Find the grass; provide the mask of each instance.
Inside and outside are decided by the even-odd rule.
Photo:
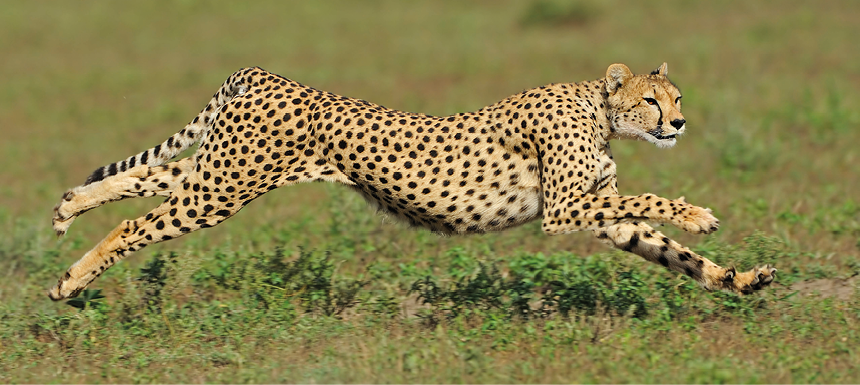
[[[0,382],[858,382],[856,345],[860,344],[860,296],[791,290],[817,280],[855,285],[860,268],[860,180],[858,173],[860,54],[854,47],[860,7],[851,1],[785,2],[778,8],[753,2],[701,3],[669,0],[638,4],[542,1],[525,2],[225,2],[38,4],[8,3],[0,15],[3,83],[0,87],[0,278]],[[62,272],[123,219],[136,217],[158,204],[158,199],[129,200],[82,215],[64,239],[53,239],[49,211],[67,188],[81,183],[91,170],[154,145],[181,128],[202,107],[226,76],[242,66],[257,65],[315,87],[401,109],[440,115],[476,109],[521,90],[547,83],[598,79],[611,62],[625,62],[636,72],[649,71],[664,61],[683,94],[688,133],[672,151],[659,150],[644,143],[622,142],[613,145],[623,194],[653,193],[712,208],[723,224],[717,234],[699,238],[666,226],[663,231],[718,263],[747,268],[762,262],[780,267],[777,287],[749,297],[703,292],[686,279],[627,254],[606,249],[586,233],[547,238],[534,223],[499,234],[444,238],[392,223],[368,210],[361,198],[338,186],[313,183],[270,192],[221,226],[148,248],[111,269],[77,303],[51,303],[43,294]]]

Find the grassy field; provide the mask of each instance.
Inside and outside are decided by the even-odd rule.
[[[0,166],[0,382],[643,382],[860,383],[860,278],[860,49],[860,3],[845,0],[763,2],[617,1],[391,1],[357,2],[7,2],[0,13]],[[123,219],[135,218],[158,204],[160,199],[138,199],[112,204],[81,216],[64,239],[55,239],[50,226],[51,209],[67,188],[81,184],[91,170],[158,144],[193,118],[229,73],[254,64],[313,87],[377,102],[388,107],[440,115],[477,109],[519,91],[551,82],[570,82],[600,78],[610,63],[623,62],[636,72],[649,71],[665,61],[683,93],[688,132],[671,151],[632,141],[613,144],[622,194],[653,193],[712,208],[721,221],[721,231],[704,238],[666,227],[662,231],[716,262],[746,268],[769,262],[781,269],[775,287],[747,297],[705,292],[686,279],[631,255],[609,250],[585,234],[547,237],[535,223],[500,234],[443,238],[393,223],[373,213],[358,196],[339,186],[311,184],[272,191],[220,226],[145,249],[106,272],[80,300],[53,303],[43,294],[65,270]]]

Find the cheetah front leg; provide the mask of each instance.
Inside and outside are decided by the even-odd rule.
[[[751,293],[768,285],[774,280],[776,269],[768,265],[738,274],[734,267],[724,268],[695,253],[650,227],[645,221],[670,223],[692,233],[709,233],[718,230],[719,222],[712,214],[710,210],[689,204],[682,198],[670,200],[650,194],[635,196],[618,196],[616,166],[608,152],[601,154],[599,169],[603,170],[602,176],[594,186],[592,193],[554,201],[548,201],[544,211],[543,228],[550,235],[590,229],[599,240],[612,246],[639,255],[645,259],[690,277],[708,290],[725,290],[743,294]]]
[[[775,278],[777,269],[769,265],[758,267],[750,271],[738,273],[734,267],[724,268],[697,254],[655,230],[645,223],[634,222],[618,224],[594,231],[595,236],[601,241],[619,249],[636,254],[651,262],[659,264],[671,270],[687,275],[708,290],[724,290],[742,294],[748,294],[768,286]]]
[[[644,217],[659,222],[673,223],[688,231],[708,233],[717,229],[719,223],[710,210],[690,205],[682,198],[671,201],[648,194],[637,197],[618,197],[616,167],[607,151],[601,158],[604,173],[600,183],[595,184],[594,194],[584,199],[572,200],[570,206],[585,212],[582,219],[570,220],[575,225],[584,223],[588,226],[602,226],[592,230],[597,238],[610,246],[636,254],[651,262],[659,264],[671,270],[687,275],[708,290],[725,290],[743,294],[747,294],[767,286],[774,280],[776,269],[768,265],[747,272],[739,273],[733,267],[724,268],[680,245],[640,220],[630,220]]]
[[[682,199],[671,200],[651,194],[635,196],[586,194],[560,199],[554,202],[545,201],[542,228],[545,233],[553,235],[579,231],[601,229],[615,224],[647,221],[658,223],[670,223],[688,232],[696,234],[709,234],[719,229],[719,220],[713,216],[710,209],[704,208],[689,204]]]
[[[53,227],[58,236],[64,235],[76,217],[87,211],[107,203],[133,197],[169,196],[179,183],[183,181],[197,164],[193,156],[161,166],[152,167],[144,165],[138,166],[96,182],[73,188],[64,193],[62,200],[54,207]]]

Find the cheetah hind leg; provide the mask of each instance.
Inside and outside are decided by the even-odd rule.
[[[193,156],[161,166],[152,167],[144,165],[135,167],[102,180],[70,189],[65,192],[61,200],[54,208],[52,223],[57,236],[63,236],[76,218],[85,212],[107,203],[134,197],[151,197],[156,195],[169,196],[176,187],[185,179],[195,166],[196,163]]]
[[[48,292],[48,296],[55,301],[76,296],[93,281],[120,260],[149,245],[167,240],[174,239],[202,228],[213,227],[229,218],[247,204],[266,191],[250,191],[244,201],[236,203],[221,199],[214,199],[210,201],[196,199],[194,186],[212,187],[203,182],[197,173],[191,173],[187,179],[187,183],[180,183],[165,201],[146,215],[133,220],[125,220],[111,232],[98,244],[70,267],[67,271]]]
[[[215,190],[217,186],[210,180],[204,180],[203,175],[208,171],[214,171],[208,164],[201,163],[201,169],[195,170],[197,166],[188,164],[188,176],[174,184],[167,200],[144,216],[136,219],[124,221],[101,242],[70,267],[67,271],[48,292],[48,296],[55,301],[76,296],[93,281],[117,262],[148,245],[176,238],[199,229],[215,226],[229,218],[257,197],[275,188],[318,180],[342,183],[348,185],[355,184],[333,166],[316,159],[301,159],[296,162],[296,168],[303,168],[301,172],[286,170],[278,173],[263,171],[258,172],[258,180],[270,180],[272,184],[265,187],[259,184],[254,189],[246,190],[240,200],[230,199],[227,186],[221,184],[222,191],[210,198],[199,199],[198,190]],[[168,172],[172,176],[173,169]]]

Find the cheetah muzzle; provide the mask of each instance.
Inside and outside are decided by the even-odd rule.
[[[146,246],[222,223],[259,196],[275,188],[313,181],[326,181],[344,184],[363,196],[373,207],[407,223],[444,234],[468,234],[502,230],[540,219],[544,233],[551,235],[590,230],[601,241],[688,276],[709,290],[726,290],[745,295],[772,283],[776,270],[768,265],[742,274],[719,266],[654,230],[648,223],[669,223],[691,233],[706,234],[718,230],[719,222],[708,209],[650,194],[618,196],[616,169],[608,143],[614,139],[646,140],[660,147],[671,147],[685,130],[680,91],[667,77],[666,63],[648,75],[634,75],[624,64],[612,64],[602,79],[577,83],[556,83],[528,90],[476,111],[441,117],[405,112],[311,88],[256,67],[239,70],[228,78],[206,106],[188,125],[159,145],[118,162],[96,169],[82,185],[67,191],[53,213],[54,231],[63,236],[78,215],[107,203],[133,197],[165,196],[167,200],[142,217],[124,221],[72,266],[48,293],[54,301],[75,296],[115,263]],[[195,144],[199,146],[193,157],[172,159]]]

